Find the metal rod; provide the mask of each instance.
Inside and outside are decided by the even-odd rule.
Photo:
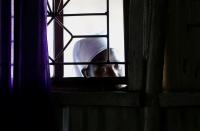
[[[49,59],[54,63],[56,62],[53,60],[54,59],[49,56]]]
[[[77,38],[90,37],[107,37],[107,35],[74,35],[73,38]]]
[[[55,12],[55,0],[53,0],[53,12]]]
[[[60,0],[58,6],[56,10],[56,12],[58,12],[61,4],[62,0]]]
[[[64,23],[62,23],[55,17],[56,22],[63,28],[72,36],[74,35],[62,24]]]
[[[70,0],[66,1],[62,8],[58,11],[58,13],[59,15],[61,11],[62,13],[62,11],[66,5],[67,5]]]
[[[72,40],[72,36],[71,38],[68,42],[64,47],[58,54],[55,58],[55,61],[59,58],[68,46],[71,42]]]
[[[73,14],[57,14],[57,16],[62,16],[66,17],[71,16],[96,16],[107,15],[107,12],[103,13],[87,13]],[[52,14],[48,14],[47,17],[51,17],[54,15]]]
[[[108,52],[107,59],[108,63],[110,60],[110,51],[109,47],[110,49],[109,36],[109,0],[107,0],[107,48]]]
[[[54,18],[53,17],[48,21],[47,25],[48,25],[52,22]]]
[[[62,16],[86,16],[99,15],[107,15],[107,12],[103,13],[87,13],[73,14],[62,14]]]
[[[50,9],[49,0],[47,3],[49,11],[50,12],[52,12],[51,7]]]
[[[65,65],[86,65],[91,64],[95,65],[104,64],[123,64],[123,65],[127,63],[125,62],[62,62],[64,63],[58,62],[54,62],[52,63],[48,63],[51,65],[60,65],[58,64]]]

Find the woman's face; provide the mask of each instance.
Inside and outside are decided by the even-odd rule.
[[[123,69],[122,65],[118,64],[102,64],[94,65],[96,64],[93,64],[89,65],[87,69],[83,69],[82,72],[83,74],[86,78],[91,77],[122,77],[123,75]],[[108,50],[105,50],[99,53],[99,54],[95,56],[91,62],[106,62],[108,57],[107,54],[108,56]],[[119,55],[114,49],[110,49],[109,53],[110,61],[113,62],[118,62],[120,61],[118,57],[116,56]]]

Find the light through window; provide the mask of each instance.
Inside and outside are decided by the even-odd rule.
[[[88,65],[87,61],[83,61],[75,62],[73,56],[73,49],[76,44],[81,40],[86,39],[103,39],[106,41],[107,47],[116,49],[118,51],[116,56],[120,57],[120,61],[117,61],[122,68],[123,77],[125,73],[124,42],[124,29],[123,0],[62,0],[48,0],[48,28],[47,32],[48,37],[49,57],[51,77],[61,74],[62,77],[79,77],[79,75],[75,72],[77,64],[84,64]],[[116,61],[109,60],[107,63],[111,62],[111,63]],[[109,59],[112,57],[108,55]]]

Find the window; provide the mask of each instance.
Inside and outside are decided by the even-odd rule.
[[[74,77],[78,77],[75,71],[76,65],[95,64],[100,64],[102,63],[94,63],[83,61],[78,62],[74,62],[73,57],[73,48],[76,43],[82,39],[86,39],[88,38],[93,39],[98,38],[102,39],[106,39],[107,48],[115,48],[119,51],[117,55],[121,58],[118,62],[111,61],[107,62],[102,62],[108,64],[117,63],[122,66],[123,78],[125,75],[125,54],[124,49],[125,51],[124,44],[124,21],[123,6],[124,0],[63,0],[48,0],[48,31],[47,29],[48,37],[49,57],[51,77],[58,78]]]

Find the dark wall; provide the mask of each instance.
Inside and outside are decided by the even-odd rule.
[[[200,39],[199,35],[200,31],[200,1],[196,0],[168,0],[168,5],[167,24],[167,28],[165,58],[165,70],[166,68],[165,75],[165,87],[171,90],[180,90],[184,91],[186,90],[191,91],[199,90],[200,84],[200,52],[199,54],[200,46]]]

